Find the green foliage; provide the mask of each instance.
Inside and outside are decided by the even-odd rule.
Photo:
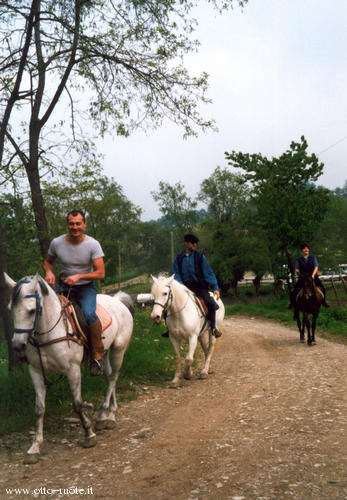
[[[168,183],[160,180],[159,185],[159,191],[151,193],[155,201],[158,202],[159,206],[161,212],[171,224],[178,231],[181,236],[186,232],[192,231],[194,226],[199,221],[199,215],[196,209],[197,202],[191,199],[184,190],[183,183],[179,182],[172,186]]]
[[[26,205],[22,199],[9,195],[3,195],[0,199],[0,215],[2,228],[3,238],[6,242],[7,251],[6,256],[8,272],[15,280],[27,275],[34,274],[40,269],[40,255],[37,237],[30,206]]]
[[[222,169],[218,166],[211,175],[201,183],[198,199],[203,202],[208,206],[208,213],[213,220],[220,222],[232,222],[243,210],[249,196],[249,188],[245,185],[243,176],[231,173],[228,169]]]
[[[322,271],[328,267],[336,267],[338,264],[347,263],[347,233],[346,229],[347,225],[347,197],[341,196],[336,194],[330,193],[329,198],[329,204],[325,216],[314,237],[312,242],[312,246],[318,256],[320,269]]]
[[[245,180],[251,183],[252,191],[252,201],[256,209],[256,220],[266,235],[270,247],[275,255],[278,251],[284,255],[288,255],[303,241],[311,241],[323,219],[328,206],[328,190],[321,188],[317,188],[311,183],[318,179],[323,171],[323,165],[314,154],[308,155],[307,151],[308,145],[304,137],[301,137],[301,142],[292,142],[289,149],[278,158],[268,159],[259,154],[225,153],[230,165],[243,170]]]

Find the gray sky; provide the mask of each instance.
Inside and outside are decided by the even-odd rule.
[[[203,180],[210,176],[217,166],[227,167],[223,152],[235,150],[250,153],[261,153],[269,157],[280,155],[288,148],[292,140],[299,140],[302,134],[306,137],[311,152],[315,152],[326,166],[318,183],[331,189],[343,185],[347,177],[347,4],[346,0],[250,0],[243,12],[235,6],[234,10],[219,16],[204,1],[194,15],[200,23],[195,37],[201,41],[200,51],[186,59],[186,65],[194,75],[206,70],[210,76],[209,96],[214,102],[201,110],[206,119],[213,116],[220,132],[201,133],[198,138],[183,139],[183,130],[167,122],[160,130],[134,134],[131,138],[107,137],[100,146],[100,150],[105,156],[104,169],[122,186],[128,199],[143,209],[143,220],[160,217],[160,212],[150,193],[157,190],[160,179],[170,183],[182,182],[189,196],[195,197]]]

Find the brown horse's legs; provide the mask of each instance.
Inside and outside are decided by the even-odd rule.
[[[311,330],[310,323],[309,319],[308,314],[307,312],[304,312],[304,322],[306,326],[307,330],[307,341],[308,345],[312,345],[312,341]]]
[[[311,337],[312,343],[315,343],[315,331],[316,327],[317,315],[313,315],[311,329]]]
[[[297,325],[299,330],[300,336],[300,342],[303,343],[304,341],[304,324],[305,323],[301,324],[300,316],[300,312],[299,311],[295,311],[295,316],[297,321]]]

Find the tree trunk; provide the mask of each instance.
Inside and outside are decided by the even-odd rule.
[[[46,257],[50,241],[47,221],[45,213],[44,202],[42,194],[39,170],[39,139],[40,127],[38,123],[36,126],[31,126],[30,143],[30,157],[29,162],[25,164],[25,167],[29,183],[34,214],[41,254],[44,259]]]
[[[257,275],[252,281],[255,288],[255,291],[257,297],[259,294],[260,286],[262,275]]]
[[[5,283],[4,274],[7,270],[6,259],[6,254],[3,237],[1,223],[0,224],[0,314],[2,318],[3,326],[6,340],[8,348],[8,367],[9,371],[13,370],[14,366],[19,365],[19,359],[15,354],[12,347],[13,324],[11,312],[8,308],[8,306],[10,295],[9,291]]]

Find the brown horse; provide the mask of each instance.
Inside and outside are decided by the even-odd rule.
[[[294,317],[297,321],[298,328],[300,333],[300,342],[305,342],[305,325],[307,330],[307,342],[309,347],[315,344],[315,335],[316,323],[319,312],[324,299],[324,295],[320,288],[316,286],[310,274],[302,274],[302,287],[295,300]],[[301,324],[300,311],[303,315]],[[310,324],[309,315],[313,316]]]

